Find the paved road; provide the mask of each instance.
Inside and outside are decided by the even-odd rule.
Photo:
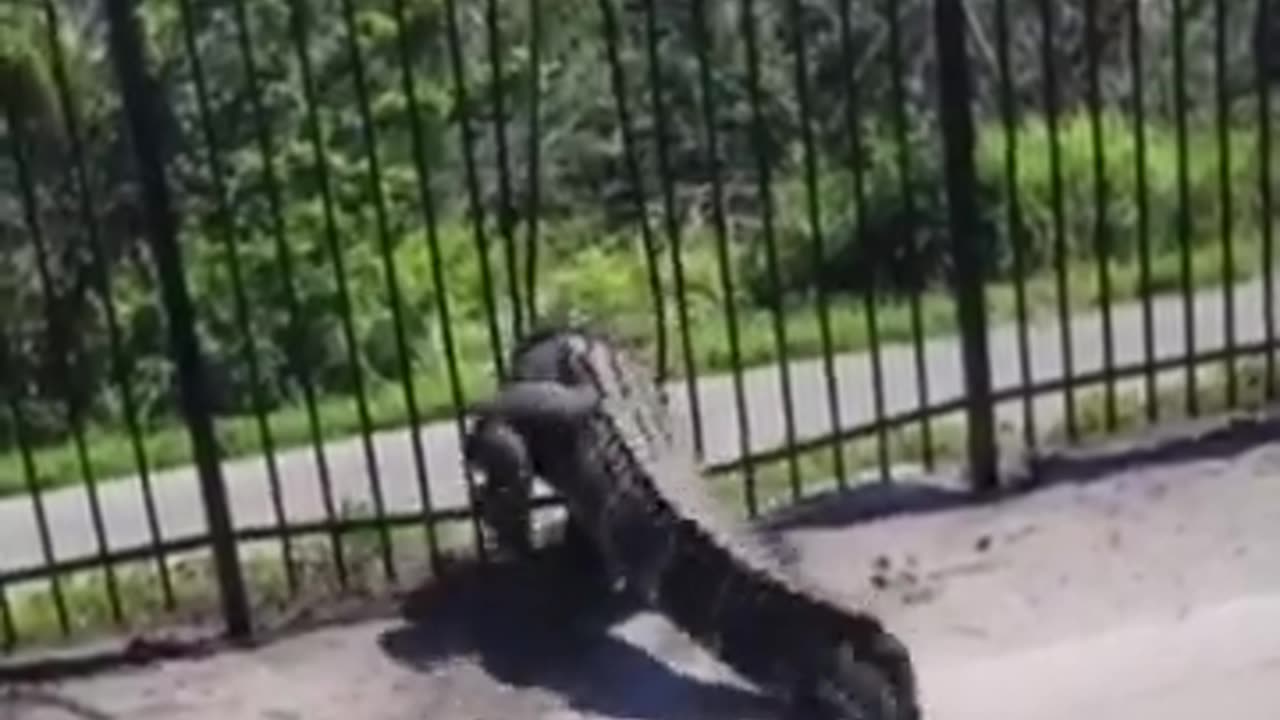
[[[741,455],[732,381],[728,375],[701,378],[699,390],[708,462],[725,461]],[[428,471],[434,507],[458,506],[466,503],[455,424],[449,421],[425,425],[421,431],[428,458]],[[192,467],[159,472],[154,482],[162,533],[171,537],[201,532],[206,524]],[[408,430],[377,433],[375,444],[386,504],[395,511],[421,508]],[[45,495],[46,508],[54,533],[55,555],[62,559],[94,552],[95,546],[85,490],[74,486]],[[236,525],[267,525],[274,521],[265,465],[260,456],[228,461],[224,466]],[[764,367],[745,372],[753,451],[775,447],[786,441],[777,368]],[[278,454],[287,518],[294,522],[324,517],[313,449],[302,447]],[[101,494],[110,547],[121,548],[148,541],[139,483],[133,478],[104,483]],[[0,501],[0,570],[42,563],[31,500],[17,497]],[[825,376],[820,359],[791,363],[798,438],[814,438],[830,432]],[[842,426],[872,421],[871,362],[867,353],[840,354],[836,364]],[[329,442],[325,447],[338,499],[370,503],[369,476],[359,438]],[[924,349],[931,402],[959,398],[964,386],[956,338],[947,336],[930,340]],[[882,350],[888,413],[908,412],[919,404],[912,347],[902,343]],[[1074,373],[1101,369],[1104,346],[1099,312],[1081,313],[1072,320]],[[1141,305],[1134,303],[1115,307],[1112,332],[1117,364],[1143,360]],[[1183,316],[1180,299],[1168,295],[1155,301],[1156,357],[1174,358],[1183,351]],[[1237,342],[1258,342],[1265,338],[1262,283],[1257,281],[1235,288]],[[992,376],[997,389],[1021,383],[1016,327],[1007,325],[991,329]],[[1032,381],[1047,380],[1062,376],[1062,353],[1057,323],[1042,323],[1032,330]],[[1205,290],[1196,296],[1194,315],[1200,349],[1221,347],[1224,340],[1223,291]],[[1058,420],[1063,412],[1060,393],[1036,400],[1037,422],[1043,427]],[[1020,423],[1021,407],[1007,402],[998,408],[1002,422]],[[687,395],[682,386],[671,393],[680,412],[687,412]]]

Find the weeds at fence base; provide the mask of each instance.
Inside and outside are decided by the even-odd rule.
[[[339,533],[343,551],[343,572],[339,573],[332,549],[332,539],[326,535],[296,536],[291,549],[296,583],[291,587],[278,540],[257,540],[241,543],[241,558],[257,633],[268,633],[304,627],[357,612],[369,613],[410,587],[434,580],[422,526],[392,528],[391,535],[399,582],[389,582],[382,567],[377,530],[363,528]],[[121,603],[128,613],[122,626],[114,621],[108,599],[106,572],[101,568],[65,573],[57,576],[65,602],[68,623],[65,632],[58,618],[51,579],[25,582],[7,588],[16,634],[15,648],[48,648],[108,637],[138,635],[174,627],[193,628],[215,634],[221,631],[221,614],[216,576],[210,552],[204,549],[170,557],[167,563],[173,583],[174,602],[171,608],[164,601],[154,559],[118,563],[114,567]],[[450,520],[435,523],[441,553],[455,563],[472,555],[470,521]]]

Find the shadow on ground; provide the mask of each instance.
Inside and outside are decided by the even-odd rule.
[[[704,680],[685,673],[646,650],[610,632],[641,609],[627,598],[608,592],[598,581],[593,582],[580,570],[567,570],[564,562],[541,558],[533,565],[470,569],[410,595],[401,610],[406,623],[384,631],[378,643],[394,661],[420,672],[431,672],[451,659],[470,658],[497,682],[519,688],[540,687],[558,695],[576,711],[599,716],[659,720],[682,718],[781,718],[777,703],[757,693],[726,683]]]
[[[926,514],[973,506],[994,504],[1055,486],[1074,484],[1083,485],[1114,477],[1118,473],[1141,466],[1160,466],[1207,460],[1226,460],[1280,439],[1280,405],[1261,412],[1168,423],[1154,429],[1148,428],[1090,446],[1046,449],[1007,474],[1005,487],[981,496],[940,479],[945,474],[954,476],[954,471],[885,483],[872,483],[817,493],[758,520],[757,528],[772,538],[785,530],[822,527],[835,528],[897,516]]]
[[[25,717],[25,711],[38,712],[42,710],[52,712],[57,711],[69,718],[80,720],[114,720],[114,716],[91,707],[54,690],[35,687],[11,687],[0,691],[0,717],[9,718],[9,713],[14,713],[11,717],[18,718]]]
[[[815,493],[791,505],[772,512],[757,521],[756,528],[776,542],[783,542],[780,535],[783,531],[805,527],[841,527],[901,515],[939,512],[973,504],[974,496],[967,491],[914,481],[897,480],[891,483],[881,483],[858,485],[847,488]]]

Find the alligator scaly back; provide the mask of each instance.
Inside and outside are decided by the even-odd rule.
[[[482,405],[465,449],[469,459],[485,471],[487,495],[503,493],[505,485],[527,488],[536,474],[562,494],[572,522],[596,547],[607,572],[743,676],[800,707],[845,720],[915,720],[920,717],[914,671],[906,647],[872,615],[847,608],[816,585],[788,572],[757,538],[727,520],[710,497],[682,433],[678,432],[663,391],[638,361],[600,333],[574,328],[551,328],[529,337],[515,350],[511,376],[492,400]],[[518,504],[507,503],[504,512],[520,511]],[[510,529],[528,524],[499,521]],[[528,498],[528,490],[517,490],[512,496]]]

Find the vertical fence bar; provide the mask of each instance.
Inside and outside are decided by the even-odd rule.
[[[96,474],[90,458],[86,440],[82,391],[76,389],[69,358],[75,351],[70,329],[58,319],[57,294],[46,233],[28,152],[32,149],[26,135],[23,118],[18,118],[14,104],[6,104],[6,112],[10,133],[10,147],[19,185],[26,225],[36,257],[36,272],[44,306],[46,340],[55,372],[66,380],[61,392],[65,413],[85,488],[85,492],[96,548],[105,576],[106,591],[113,618],[118,623],[123,621],[124,613],[114,566],[111,562],[105,522]]]
[[[1056,22],[1054,11],[1054,0],[1039,0],[1039,10],[1041,25],[1041,57],[1044,86],[1043,100],[1049,147],[1049,160],[1051,179],[1051,194],[1058,318],[1062,353],[1062,369],[1065,421],[1069,442],[1078,438],[1078,430],[1074,384],[1073,326],[1070,307],[1068,268],[1070,255],[1068,251],[1065,224],[1064,189],[1058,115],[1059,107],[1057,65],[1055,46]]]
[[[523,335],[523,309],[521,304],[514,230],[514,214],[512,197],[505,97],[501,31],[497,0],[486,0],[484,8],[488,58],[490,69],[490,101],[492,105],[492,122],[496,153],[498,189],[498,207],[497,211],[498,231],[503,243],[504,259],[507,272],[512,329],[512,337],[518,338]]]
[[[432,283],[436,291],[437,313],[459,445],[463,446],[466,433],[464,410],[466,403],[454,335],[447,282],[444,276],[444,262],[439,240],[436,206],[432,190],[433,178],[427,147],[420,103],[413,79],[410,40],[408,29],[406,0],[394,0],[394,10],[397,29],[397,44],[401,74],[401,86],[405,96],[420,205],[426,230],[426,240],[431,258]],[[474,546],[478,556],[483,561],[487,559],[481,522],[478,513],[471,513]],[[475,487],[474,477],[468,463],[462,463],[462,471],[469,498],[474,497]],[[415,453],[420,442],[416,437],[418,430],[415,422]],[[434,558],[436,571],[442,568],[438,558]]]
[[[661,278],[659,273],[660,255],[648,217],[647,198],[637,151],[628,93],[628,86],[621,58],[618,22],[612,0],[598,0],[607,62],[609,67],[616,114],[620,127],[625,168],[631,185],[646,259],[655,323],[657,374],[660,380],[667,377],[668,348],[665,303]]]
[[[22,408],[21,400],[14,394],[6,392],[8,409],[14,425],[17,445],[22,461],[27,490],[30,497],[40,543],[41,554],[46,568],[51,570],[56,562],[53,547],[52,534],[31,443],[27,435],[27,423]],[[71,631],[68,609],[62,579],[59,573],[50,572],[50,587],[56,617],[64,637],[69,636]]]
[[[913,180],[911,148],[903,62],[902,32],[899,0],[887,0],[886,14],[888,27],[889,63],[893,131],[895,136],[897,171],[900,197],[907,226],[905,241],[908,245],[907,260],[918,269],[922,269],[919,232]],[[925,350],[922,299],[922,289],[913,288],[910,294],[909,305],[917,390],[919,400],[921,441],[924,468],[929,471],[934,467],[934,453],[931,415],[927,410],[930,404],[930,391]]]
[[[1022,205],[1019,192],[1019,116],[1010,55],[1011,34],[1008,0],[996,0],[995,36],[1000,90],[999,99],[1005,134],[1004,162],[1005,190],[1008,199],[1006,220],[1008,237],[1012,250],[1015,310],[1020,381],[1023,392],[1022,398],[1023,436],[1025,446],[1032,450],[1038,445],[1034,396],[1031,391],[1033,379],[1032,374],[1026,276],[1026,250],[1022,228]]]
[[[334,197],[324,142],[324,134],[318,110],[316,83],[310,55],[310,44],[307,26],[307,10],[300,0],[289,0],[289,15],[290,39],[298,64],[303,102],[306,112],[306,129],[323,212],[326,250],[334,268],[340,320],[348,362],[352,366],[355,380],[357,410],[360,415],[361,440],[367,466],[372,451],[371,432],[363,386],[363,372],[357,359],[350,295],[340,250],[336,222]],[[320,473],[322,500],[330,527],[331,548],[339,583],[346,586],[347,570],[341,533],[336,526],[337,513],[329,468],[323,446],[314,386],[310,380],[310,372],[304,362],[300,373]],[[299,327],[299,308],[287,276],[292,272],[292,254],[280,231],[276,231],[277,255],[285,278],[283,284],[292,322]]]
[[[725,204],[717,111],[709,54],[711,42],[707,25],[706,0],[692,0],[691,9],[698,74],[700,103],[706,156],[711,185],[711,204],[713,228],[715,233],[719,281],[725,301],[723,306],[725,325],[728,338],[739,442],[744,480],[744,500],[749,518],[755,518],[759,512],[755,463],[752,459],[751,424],[743,374],[740,331]]]
[[[359,115],[380,251],[389,298],[398,367],[411,428],[410,439],[420,500],[423,505],[428,551],[434,567],[439,558],[434,524],[431,520],[432,508],[424,451],[420,435],[420,419],[407,338],[404,327],[402,294],[394,262],[390,227],[382,184],[381,164],[377,148],[377,138],[371,113],[365,66],[358,40],[355,9],[351,0],[343,0],[341,4],[343,11],[349,63],[353,71]],[[396,576],[388,524],[382,521],[379,525],[390,578],[394,580]],[[375,512],[382,518],[385,514],[385,501],[379,475],[371,476]]]
[[[1194,418],[1199,412],[1198,374],[1196,370],[1196,330],[1191,243],[1192,229],[1189,169],[1188,107],[1186,69],[1186,24],[1184,0],[1172,0],[1173,72],[1176,145],[1176,166],[1178,205],[1177,216],[1177,236],[1180,251],[1181,295],[1184,326],[1184,368],[1186,375],[1186,411]]]
[[[466,60],[463,55],[462,40],[456,0],[444,0],[447,42],[453,81],[454,101],[456,105],[474,242],[480,269],[481,283],[493,362],[498,376],[504,378],[506,364],[489,254],[489,242],[476,162],[474,132],[466,75]]]
[[[303,83],[303,98],[307,111],[307,131],[310,137],[324,217],[326,248],[333,268],[347,362],[351,369],[365,464],[374,483],[378,474],[377,459],[372,440],[372,426],[366,393],[364,372],[360,361],[347,275],[338,233],[333,194],[310,61],[305,26],[297,0],[290,0],[289,7],[292,39]],[[280,186],[275,169],[275,150],[258,83],[258,74],[245,0],[233,0],[232,6],[241,58],[249,85],[249,94],[253,117],[255,139],[262,162],[263,179],[271,206],[272,236],[281,273],[282,294],[289,309],[290,321],[294,328],[303,328],[301,309],[294,289],[295,265],[283,214]],[[336,517],[331,488],[325,480],[327,469],[322,468],[321,480],[327,518]],[[379,542],[385,568],[390,562],[389,540],[385,533],[379,532]],[[339,581],[345,580],[346,566],[343,558],[338,566]],[[318,419],[311,422],[314,433],[319,433]],[[299,373],[304,379],[310,375],[308,368]],[[305,369],[310,359],[301,359],[300,365]],[[335,531],[330,537],[337,541],[340,535]]]
[[[177,369],[180,394],[198,472],[213,550],[226,629],[232,637],[245,637],[251,632],[251,617],[240,564],[206,389],[203,360],[194,324],[194,313],[183,270],[183,262],[177,236],[177,217],[171,199],[158,142],[157,102],[162,98],[147,70],[140,29],[129,0],[105,0],[109,30],[110,53],[122,94],[123,106],[140,176],[149,242],[161,283],[171,348]]]
[[[361,361],[342,241],[337,226],[336,206],[325,146],[325,140],[317,104],[314,77],[311,66],[309,42],[306,34],[307,10],[296,0],[292,0],[290,6],[295,48],[304,85],[303,92],[314,162],[324,215],[325,241],[337,289],[341,325],[355,393],[355,400],[361,431],[361,446],[375,504],[380,502],[381,484],[379,463],[372,437],[372,419],[367,396],[366,376]],[[393,579],[395,574],[389,529],[382,523],[376,530],[384,574]],[[279,255],[285,266],[292,266],[291,253],[281,224],[276,234]],[[235,0],[237,13],[243,15],[244,0]],[[261,138],[270,138],[264,127],[259,133]],[[246,51],[251,47],[246,33],[244,39]],[[264,168],[272,167],[270,161],[264,157]]]
[[[861,125],[860,88],[852,70],[856,67],[851,12],[851,0],[838,0],[841,63],[846,69],[845,75],[844,122],[850,145],[846,162],[853,186],[854,209],[856,213],[855,236],[862,242],[866,237],[865,218],[867,211],[866,177],[863,165],[865,158],[864,140]],[[881,483],[890,481],[890,453],[888,433],[885,423],[886,411],[885,386],[875,282],[866,282],[863,301],[871,368],[870,379],[876,439],[877,462]]]
[[[290,592],[297,592],[298,578],[290,535],[283,531],[287,525],[274,436],[268,417],[267,404],[262,392],[263,381],[243,278],[237,229],[227,198],[224,169],[219,155],[218,142],[209,110],[208,90],[195,35],[195,23],[190,0],[179,0],[178,6],[188,58],[191,63],[194,89],[206,146],[212,188],[231,282],[235,319],[245,343],[243,356],[252,386],[251,396],[258,433],[263,446],[263,455],[276,525],[281,531],[281,551],[286,580]],[[255,115],[260,133],[265,136],[265,127],[262,121],[254,63],[247,49],[242,56],[249,79],[251,100],[255,105]],[[281,210],[271,165],[271,152],[269,146],[262,151],[267,178],[268,196],[276,222],[280,224]],[[282,233],[282,224],[276,227]]]
[[[1128,0],[1128,35],[1129,61],[1132,77],[1131,91],[1135,156],[1134,168],[1139,252],[1139,287],[1141,299],[1143,343],[1145,412],[1149,423],[1153,423],[1159,418],[1159,411],[1155,366],[1155,334],[1151,263],[1152,259],[1148,182],[1144,78],[1142,0]]]
[[[1112,297],[1110,267],[1111,257],[1111,229],[1109,217],[1110,184],[1107,177],[1105,147],[1102,122],[1102,105],[1100,73],[1100,29],[1098,25],[1098,0],[1086,0],[1084,9],[1087,76],[1087,100],[1090,125],[1093,184],[1094,188],[1094,250],[1096,263],[1101,321],[1102,367],[1104,378],[1104,414],[1107,431],[1114,431],[1118,425]]]
[[[376,149],[376,139],[370,114],[368,93],[363,60],[357,35],[355,11],[350,0],[342,0],[340,5],[344,23],[348,65],[351,69],[368,174],[367,178],[372,195],[376,229],[388,290],[399,369],[404,379],[407,404],[416,415],[416,404],[410,383],[411,369],[408,363],[407,344],[403,327],[401,294],[391,255],[389,231],[381,182],[380,164]],[[370,474],[370,490],[376,517],[383,518],[386,510],[380,467],[371,446],[368,453]],[[381,521],[378,525],[380,549],[388,578],[394,581],[397,577],[389,525]],[[425,494],[425,479],[422,475],[423,467],[420,463],[417,468],[419,473],[418,480]],[[421,456],[418,451],[415,461]]]
[[[833,467],[840,489],[847,487],[844,446],[839,436],[843,427],[839,402],[840,392],[838,378],[836,373],[829,297],[822,278],[826,257],[825,241],[818,188],[817,152],[814,135],[809,82],[809,71],[803,27],[803,9],[799,0],[790,0],[788,4],[791,35],[796,100],[798,105],[806,192],[806,208],[810,233],[811,260],[816,286],[815,290],[823,366],[827,391],[827,408],[831,423]]]
[[[539,312],[537,276],[541,205],[541,101],[542,87],[541,78],[542,10],[540,0],[529,0],[528,7],[530,18],[529,59],[531,70],[529,76],[529,102],[527,154],[526,240],[525,291],[529,324],[534,327],[538,322]]]
[[[4,630],[0,645],[4,650],[9,651],[16,647],[19,640],[17,629],[8,595],[8,586],[0,581],[0,629]]]
[[[1258,112],[1257,123],[1257,140],[1260,158],[1259,175],[1259,196],[1262,240],[1261,257],[1263,272],[1263,313],[1265,345],[1265,386],[1267,398],[1273,399],[1277,397],[1276,324],[1275,268],[1274,263],[1273,182],[1271,159],[1272,145],[1271,94],[1270,63],[1266,60],[1273,49],[1269,43],[1268,30],[1271,26],[1271,0],[1258,0],[1257,19],[1259,34],[1255,41],[1255,76]]]
[[[976,491],[994,490],[998,481],[984,287],[983,282],[982,231],[976,197],[975,134],[972,113],[972,91],[963,0],[934,0],[934,21],[938,56],[940,117],[944,146],[946,191],[952,250],[954,257],[959,324],[961,329],[965,381],[969,472]]]
[[[133,385],[122,349],[122,336],[116,305],[109,261],[103,245],[97,220],[98,211],[87,169],[86,155],[78,108],[71,93],[56,6],[54,2],[46,0],[44,7],[54,80],[69,142],[80,213],[92,257],[94,282],[102,301],[106,319],[108,346],[112,370],[120,395],[122,409],[137,472],[148,533],[164,604],[171,611],[175,605],[172,582],[163,547],[152,483],[149,460],[143,440]]]
[[[681,338],[682,358],[685,368],[685,381],[693,439],[693,447],[697,457],[702,457],[704,452],[703,418],[698,387],[698,370],[691,329],[692,324],[687,299],[687,285],[683,260],[683,237],[675,196],[675,181],[671,165],[669,137],[669,118],[663,91],[663,76],[660,62],[657,14],[654,0],[644,0],[645,30],[650,92],[656,140],[659,181],[662,193],[663,212],[670,249],[671,270],[676,300],[677,323]]]
[[[1228,406],[1235,407],[1239,399],[1237,368],[1237,352],[1235,292],[1234,278],[1235,273],[1234,211],[1231,169],[1230,125],[1231,117],[1227,83],[1227,47],[1226,6],[1224,0],[1213,0],[1214,26],[1214,72],[1218,157],[1219,209],[1222,250],[1224,346]]]
[[[775,295],[771,308],[776,346],[779,354],[777,363],[782,395],[787,448],[794,448],[796,441],[796,424],[791,377],[790,356],[784,313],[783,292],[775,234],[771,174],[769,163],[761,151],[766,145],[767,136],[762,107],[761,63],[756,15],[753,0],[742,0],[742,33],[746,48],[749,102],[751,109],[751,131],[753,140],[757,187],[760,198],[762,227],[766,249],[766,260],[771,288]],[[792,500],[798,500],[801,495],[801,481],[799,464],[796,452],[787,452],[787,461]]]

